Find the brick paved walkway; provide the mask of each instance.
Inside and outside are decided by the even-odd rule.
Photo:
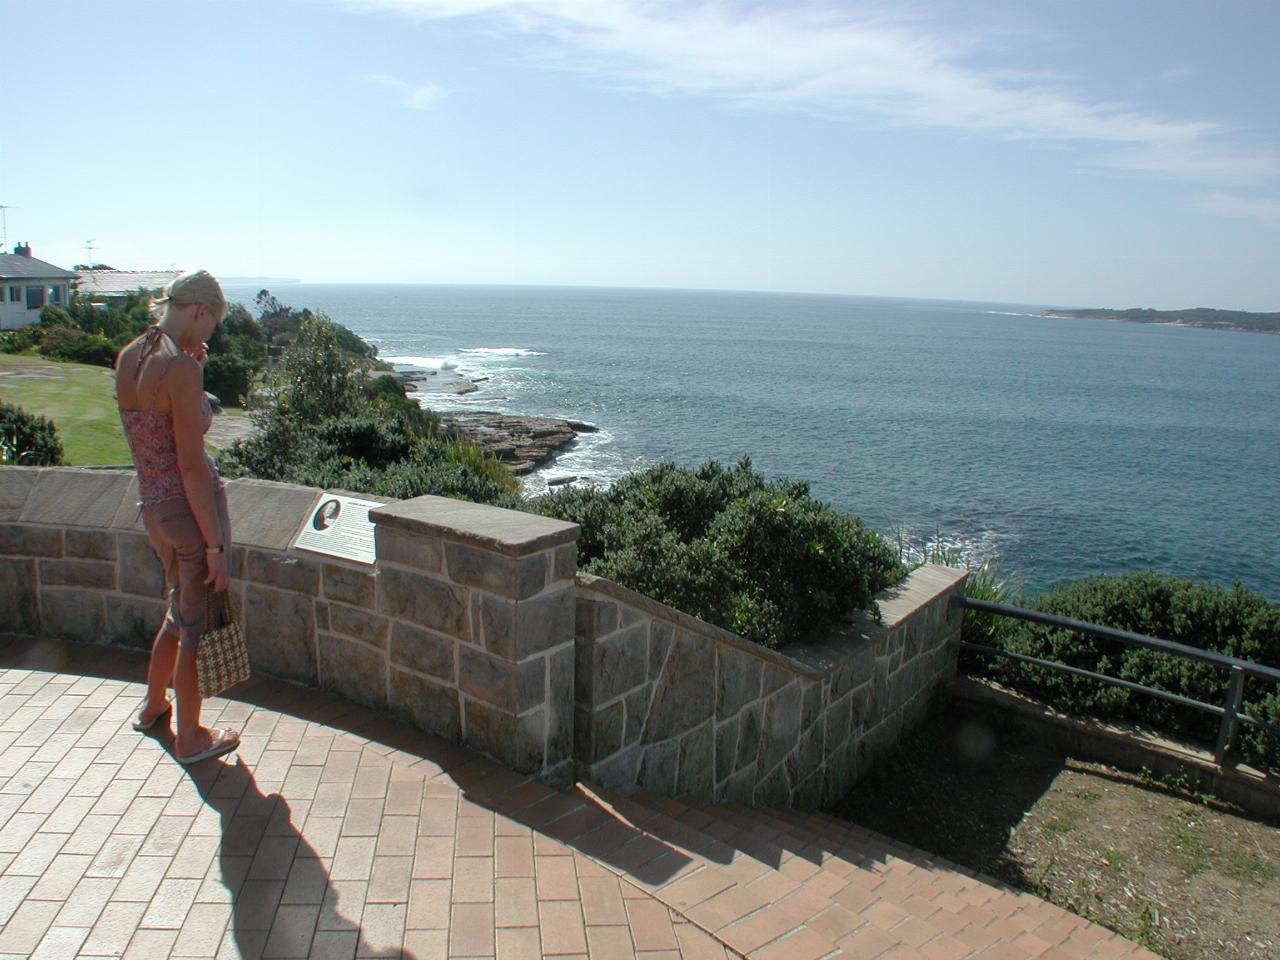
[[[560,794],[476,756],[321,692],[258,678],[236,690],[236,701],[210,701],[205,720],[243,729],[240,752],[185,770],[170,757],[171,735],[137,735],[127,725],[143,691],[144,657],[116,649],[13,638],[0,641],[0,957],[499,957],[644,957],[652,960],[843,956],[899,960],[1038,957],[1055,960],[1153,955],[1079,918],[876,835],[821,816],[771,813],[641,796],[621,798],[580,787]]]

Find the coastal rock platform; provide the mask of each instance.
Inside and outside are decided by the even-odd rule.
[[[504,463],[513,474],[520,476],[531,472],[552,459],[560,452],[575,442],[580,433],[596,432],[597,428],[587,423],[554,418],[518,415],[487,411],[438,411],[443,432],[448,436],[465,439],[477,445],[486,453]]]

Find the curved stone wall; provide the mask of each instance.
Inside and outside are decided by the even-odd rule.
[[[624,790],[641,786],[659,794],[689,794],[752,805],[815,808],[838,801],[905,730],[923,718],[932,692],[954,678],[961,617],[950,601],[962,593],[966,572],[928,564],[879,596],[880,623],[863,614],[820,644],[772,651],[601,578],[578,574],[576,744],[579,778]]]
[[[372,513],[377,561],[367,565],[296,549],[291,545],[323,495],[321,490],[253,480],[235,480],[227,484],[235,544],[230,559],[232,604],[245,629],[254,669],[300,683],[330,688],[358,702],[388,709],[420,728],[486,752],[516,769],[565,782],[572,772],[572,712],[576,525],[437,497],[388,503]],[[147,647],[163,617],[163,575],[140,522],[135,479],[129,470],[0,468],[0,631]]]
[[[228,482],[235,545],[231,553],[232,603],[244,626],[254,669],[303,684],[326,687],[366,705],[387,709],[421,729],[481,750],[517,770],[562,783],[575,776],[626,790],[634,787],[763,805],[815,807],[841,796],[900,733],[923,715],[932,691],[953,676],[960,617],[948,604],[963,588],[964,572],[925,566],[879,597],[881,623],[863,617],[819,645],[773,652],[615,584],[576,572],[577,525],[434,496],[387,503],[371,511],[376,559],[371,565],[298,549],[294,541],[326,492],[253,479]],[[162,617],[163,577],[142,527],[132,471],[0,467],[0,631],[147,647]]]

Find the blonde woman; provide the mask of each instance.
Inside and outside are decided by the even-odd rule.
[[[119,410],[138,476],[143,522],[164,569],[168,609],[154,641],[149,662],[146,699],[132,723],[135,730],[146,731],[167,720],[172,706],[166,695],[172,681],[178,707],[174,753],[180,763],[189,764],[230,752],[240,744],[235,730],[206,728],[200,724],[201,699],[197,688],[196,649],[205,626],[206,590],[225,591],[228,586],[229,519],[224,486],[202,444],[213,415],[202,386],[206,341],[228,310],[219,282],[203,270],[177,276],[154,306],[155,324],[121,350],[116,362],[116,391]]]

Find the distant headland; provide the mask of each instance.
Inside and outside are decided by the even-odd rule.
[[[1201,307],[1179,310],[1157,310],[1149,308],[1133,308],[1121,310],[1097,308],[1088,309],[1043,311],[1040,316],[1084,319],[1097,319],[1139,323],[1154,323],[1248,332],[1280,334],[1280,312],[1264,313],[1206,308]]]

